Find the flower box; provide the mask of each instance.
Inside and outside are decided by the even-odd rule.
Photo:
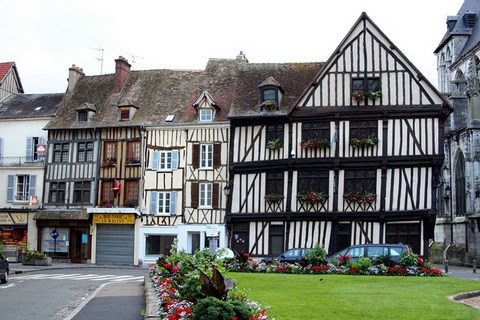
[[[355,147],[369,146],[373,146],[378,145],[379,141],[380,140],[376,137],[370,137],[356,138],[356,137],[350,139],[350,146]]]
[[[34,261],[36,266],[50,266],[52,263],[52,259],[51,257],[47,257],[47,258],[40,259],[36,258]]]
[[[266,145],[266,149],[267,148],[271,150],[275,150],[279,149],[283,147],[283,144],[280,138],[275,138],[277,139],[274,139],[267,141]]]
[[[271,203],[281,203],[283,201],[284,197],[283,195],[277,194],[274,194],[270,195],[266,195],[265,198],[266,202]]]
[[[360,204],[365,203],[371,204],[372,203],[376,200],[376,195],[372,193],[364,191],[353,191],[349,193],[348,193],[343,196],[346,201],[351,202],[356,202]]]
[[[35,265],[35,259],[27,259],[23,258],[22,261],[22,265]]]
[[[305,140],[301,142],[301,147],[305,149],[319,148],[330,147],[330,145],[331,145],[329,140],[325,138],[313,138],[311,139]]]
[[[107,158],[107,159],[101,162],[100,166],[103,168],[115,167],[116,165],[116,159],[114,158]]]
[[[276,111],[278,108],[276,103],[272,101],[265,101],[260,104],[261,111]]]
[[[329,197],[322,192],[308,191],[303,191],[297,194],[297,200],[302,203],[311,203],[309,204],[321,203],[325,202],[328,198]]]

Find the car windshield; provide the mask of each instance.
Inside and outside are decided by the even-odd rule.
[[[403,248],[401,247],[391,247],[390,250],[390,255],[391,257],[395,257],[400,256],[403,251]]]
[[[364,256],[364,247],[353,247],[355,248],[350,248],[347,253],[350,257],[357,257]]]
[[[301,254],[302,250],[300,249],[292,249],[288,251],[283,254],[283,256],[288,257],[292,257],[301,256]]]

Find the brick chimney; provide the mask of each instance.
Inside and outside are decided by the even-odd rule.
[[[127,78],[130,71],[131,66],[125,58],[119,55],[119,59],[115,59],[116,66],[115,71],[115,82],[114,93],[116,93],[120,92]]]
[[[72,66],[69,70],[69,76],[67,80],[68,81],[67,92],[68,93],[72,93],[79,79],[85,76],[83,69],[78,67],[74,64],[72,64]]]

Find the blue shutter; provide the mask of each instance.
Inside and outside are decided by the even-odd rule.
[[[172,170],[176,170],[178,169],[179,155],[179,151],[177,150],[173,150],[171,153],[171,168]]]
[[[35,196],[36,194],[36,175],[30,175],[29,180],[29,196]]]
[[[26,152],[26,161],[28,162],[32,162],[33,160],[33,148],[34,146],[33,141],[33,137],[27,137]]]
[[[176,215],[176,200],[177,192],[173,191],[174,192],[170,192],[170,215]]]
[[[157,151],[153,151],[152,162],[152,166],[151,166],[153,170],[158,170],[159,168],[159,163],[160,153]]]
[[[151,192],[150,212],[151,215],[157,214],[158,210],[158,192]]]
[[[7,202],[13,202],[14,200],[14,184],[15,176],[13,175],[8,175],[7,192]]]

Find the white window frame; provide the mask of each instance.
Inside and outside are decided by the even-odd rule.
[[[177,199],[177,191],[160,191],[158,192],[152,192],[151,195],[150,210],[150,214],[157,215],[176,215],[177,207],[176,203]]]
[[[200,147],[200,168],[203,169],[212,169],[213,167],[213,144],[201,144]]]
[[[201,108],[203,109],[199,109],[199,122],[212,122],[213,120],[213,113],[214,115],[213,109],[209,108]]]
[[[206,208],[211,209],[213,206],[213,183],[200,183],[199,186],[199,208]]]
[[[170,214],[170,203],[171,199],[170,192],[158,192],[158,200],[157,213],[160,214]]]
[[[179,150],[170,150],[168,151],[154,151],[152,156],[151,169],[159,171],[170,171],[178,169],[179,155]]]
[[[29,198],[36,195],[36,175],[21,174],[17,175],[8,175],[7,188],[7,202],[19,202],[24,203],[29,202]],[[26,179],[20,186],[19,177],[22,177]]]

